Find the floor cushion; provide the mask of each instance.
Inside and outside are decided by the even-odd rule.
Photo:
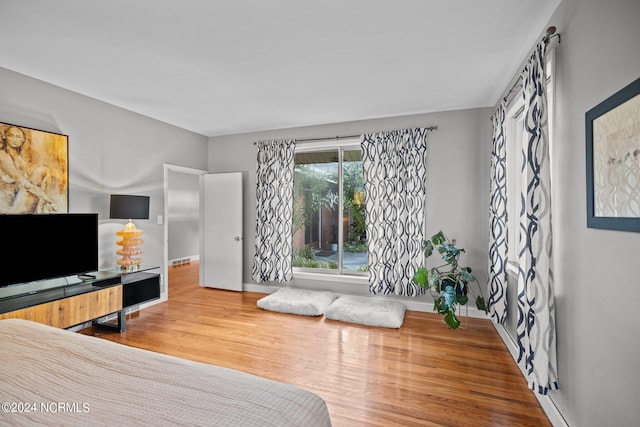
[[[327,291],[310,290],[287,287],[283,287],[257,301],[257,306],[265,310],[277,312],[311,316],[319,316],[323,314],[328,306],[338,297],[331,292]]]
[[[334,301],[325,311],[325,318],[339,321],[391,328],[400,328],[403,322],[406,307],[403,303],[386,299],[376,298],[361,296],[341,296]]]

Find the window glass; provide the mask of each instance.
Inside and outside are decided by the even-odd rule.
[[[518,98],[507,111],[506,120],[506,143],[507,187],[507,219],[508,255],[509,263],[507,268],[517,274],[518,247],[519,229],[519,217],[521,186],[521,172],[524,160],[523,153],[524,124],[523,117],[523,102],[521,98]]]
[[[336,147],[312,151],[300,151],[296,148],[294,187],[293,246],[293,268],[337,274],[367,274],[367,260],[366,233],[364,223],[364,196],[362,184],[362,157],[360,149]]]
[[[360,150],[345,151],[343,152],[342,173],[343,214],[342,219],[343,229],[342,233],[343,243],[342,270],[354,272],[367,272],[367,245],[365,221],[364,191],[363,186],[362,154]]]

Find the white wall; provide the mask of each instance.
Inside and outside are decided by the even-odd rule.
[[[69,212],[98,212],[100,221],[99,240],[99,263],[101,268],[115,267],[116,233],[125,223],[119,220],[109,220],[109,193],[120,193],[150,196],[150,220],[135,220],[136,225],[144,231],[143,258],[145,264],[163,266],[164,227],[156,223],[156,215],[164,215],[163,166],[165,162],[203,169],[206,167],[207,141],[205,137],[40,81],[5,69],[0,67],[0,121],[43,130],[69,135]]]
[[[622,426],[638,426],[640,421],[640,338],[640,319],[636,311],[640,298],[640,280],[636,269],[640,254],[640,233],[587,229],[586,224],[585,112],[640,76],[640,0],[564,0],[548,24],[556,26],[561,34],[561,43],[556,52],[556,78],[557,138],[553,154],[555,197],[553,201],[556,301],[557,347],[560,390],[549,393],[550,397],[569,425],[583,427]]]
[[[244,172],[244,272],[243,277],[245,284],[256,283],[250,278],[255,250],[255,190],[256,148],[252,142],[267,139],[329,137],[339,135],[352,135],[370,132],[437,125],[438,129],[428,135],[427,186],[427,236],[442,230],[451,238],[456,238],[460,246],[467,250],[464,261],[476,271],[481,284],[486,282],[488,243],[488,198],[490,145],[486,142],[490,135],[490,119],[491,109],[474,109],[334,124],[210,138],[209,159],[209,169],[210,173],[239,171]],[[337,290],[345,293],[368,294],[368,284],[351,284],[295,279],[294,284],[298,286]],[[432,300],[428,296],[422,299]]]
[[[168,206],[166,219],[168,223],[168,261],[195,257],[199,256],[200,237],[199,220],[200,205],[199,176],[195,174],[189,174],[168,170]]]

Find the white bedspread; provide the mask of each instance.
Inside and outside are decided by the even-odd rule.
[[[323,427],[332,426],[325,401],[315,394],[295,386],[273,381],[225,368],[176,358],[22,320],[0,320],[0,403],[2,407],[0,425],[14,426],[33,425],[86,426],[113,425],[194,426],[267,426],[282,427],[286,426]]]

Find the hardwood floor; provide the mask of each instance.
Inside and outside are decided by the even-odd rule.
[[[490,321],[482,319],[470,319],[466,330],[451,331],[435,314],[407,311],[403,326],[399,329],[376,328],[316,318],[263,311],[255,305],[265,294],[218,290],[198,287],[198,263],[169,267],[169,301],[144,309],[127,320],[127,331],[121,334],[88,328],[81,332],[124,344],[202,362],[224,366],[279,381],[293,384],[318,394],[327,402],[334,426],[551,426],[547,418]]]

